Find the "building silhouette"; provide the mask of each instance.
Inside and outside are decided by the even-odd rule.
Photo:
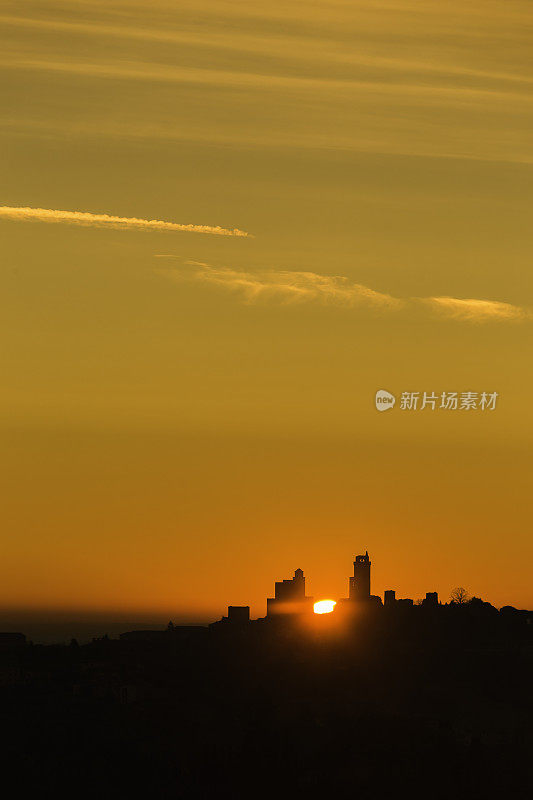
[[[309,612],[312,611],[313,598],[305,596],[305,578],[302,570],[299,568],[295,570],[293,578],[275,582],[275,596],[272,598],[267,598],[267,617],[271,617],[282,614],[289,614]]]
[[[436,592],[427,592],[426,595],[425,599],[423,600],[423,604],[425,605],[432,606],[436,606],[439,604],[438,597],[438,593]]]
[[[349,600],[354,601],[364,601],[370,599],[371,573],[371,563],[367,550],[364,555],[357,555],[353,563],[354,571],[354,576],[349,578]]]
[[[236,624],[247,624],[250,620],[250,606],[228,606],[228,622]]]
[[[227,616],[224,616],[219,620],[210,624],[209,628],[217,627],[221,625],[230,625],[234,628],[244,628],[248,626],[250,622],[250,606],[228,606],[228,611]]]
[[[401,598],[396,601],[399,607],[402,608],[408,608],[413,607],[414,604],[413,599],[409,598]]]
[[[395,590],[386,590],[384,593],[384,605],[387,606],[394,605],[396,601],[396,594]]]
[[[348,598],[340,600],[340,607],[346,609],[355,607],[355,604],[366,603],[371,603],[375,605],[382,605],[382,601],[379,596],[371,595],[371,568],[372,564],[367,550],[364,555],[357,555],[353,563],[354,575],[349,577],[349,594]]]

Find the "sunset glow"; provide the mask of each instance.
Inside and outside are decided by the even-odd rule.
[[[460,584],[499,607],[533,608],[530,472],[533,441],[533,281],[531,276],[533,123],[530,4],[523,0],[345,1],[131,0],[10,0],[0,9],[0,80],[5,118],[0,130],[3,159],[1,205],[0,335],[4,348],[0,417],[3,548],[0,566],[0,607],[10,610],[4,622],[22,630],[26,614],[58,616],[205,623],[221,616],[227,602],[250,604],[251,619],[264,616],[266,592],[274,577],[301,566],[310,579],[309,595],[345,598],[351,551],[368,546],[375,561],[372,594],[395,587],[405,599],[433,589],[444,600]]]
[[[325,599],[327,600],[322,600],[314,603],[314,614],[325,614],[333,612],[334,608],[336,604],[336,601]]]

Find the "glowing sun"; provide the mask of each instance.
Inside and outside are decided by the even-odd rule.
[[[334,608],[336,604],[336,601],[325,599],[327,600],[322,600],[314,603],[314,614],[325,614],[333,612]]]

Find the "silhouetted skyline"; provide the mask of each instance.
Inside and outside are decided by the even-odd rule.
[[[406,609],[415,607],[415,601],[411,598],[397,598],[395,589],[386,589],[383,598],[371,594],[371,585],[372,563],[368,552],[355,556],[353,563],[353,576],[348,577],[348,598],[316,598],[319,603],[327,599],[333,601],[328,611],[332,616],[348,616],[356,612],[364,612],[374,608],[383,608],[388,612],[394,609]],[[274,597],[266,599],[266,617],[260,617],[255,621],[271,620],[312,615],[315,598],[306,596],[306,579],[302,569],[297,567],[292,578],[276,581]],[[457,606],[470,605],[477,609],[481,608],[498,610],[489,603],[472,596],[463,586],[451,590],[448,600],[450,605]],[[229,606],[227,616],[212,624],[216,626],[220,624],[240,626],[250,623],[250,606]],[[417,599],[416,605],[431,609],[437,609],[441,604],[437,591],[428,590],[423,598]],[[533,622],[533,611],[523,611],[527,618]],[[512,605],[502,608],[513,609]]]
[[[451,587],[446,596],[440,598],[438,592],[429,589],[420,597],[411,598],[399,597],[395,588],[384,589],[383,596],[371,594],[372,564],[368,551],[353,558],[353,574],[347,577],[347,597],[336,597],[330,594],[319,597],[306,596],[306,576],[300,566],[295,570],[292,578],[284,578],[274,582],[274,596],[265,598],[266,613],[253,616],[250,605],[230,604],[226,615],[220,621],[224,623],[241,624],[290,615],[313,614],[313,603],[328,600],[333,602],[332,614],[337,617],[354,610],[375,607],[388,609],[420,606],[429,607],[474,601],[474,607],[481,602],[488,608],[497,609],[486,600],[482,601],[463,587]],[[4,610],[0,619],[0,630],[15,634],[23,631],[29,640],[46,643],[64,642],[74,638],[87,642],[104,634],[116,637],[128,631],[164,630],[167,620],[171,618],[173,627],[184,629],[218,624],[217,620],[207,615],[176,614],[170,610],[166,617],[155,618],[146,613],[140,612],[120,621],[117,617],[106,615],[92,617],[90,613],[79,614],[75,611],[43,614],[36,619],[30,610],[24,616]],[[513,604],[506,604],[500,608],[514,609]],[[517,608],[522,613],[529,614],[533,612]],[[430,581],[431,577],[425,575],[425,579]]]

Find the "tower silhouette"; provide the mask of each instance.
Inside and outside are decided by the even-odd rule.
[[[370,597],[371,563],[367,550],[364,555],[357,555],[353,563],[354,569],[354,576],[349,578],[349,600],[360,601],[368,600]]]
[[[267,616],[272,616],[277,614],[298,613],[312,610],[312,604],[313,598],[306,597],[305,592],[305,578],[302,570],[299,568],[295,570],[293,579],[287,579],[275,582],[275,598],[267,598]]]

